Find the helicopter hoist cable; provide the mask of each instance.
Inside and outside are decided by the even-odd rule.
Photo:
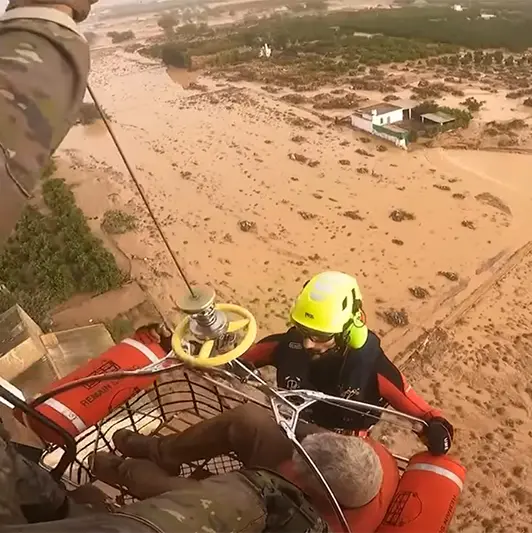
[[[220,339],[228,331],[229,321],[225,313],[215,303],[216,294],[213,288],[209,286],[193,288],[169,243],[153,211],[143,190],[136,177],[135,173],[122,149],[109,121],[105,115],[91,86],[87,84],[88,91],[118,151],[123,162],[143,201],[150,216],[160,235],[163,242],[188,290],[187,294],[180,297],[177,306],[179,310],[190,316],[189,330],[195,337],[204,341]],[[254,330],[250,325],[248,333]],[[254,317],[251,323],[255,324]]]
[[[89,83],[87,83],[87,89],[104,123],[106,128],[110,135],[131,178],[134,183],[145,206],[164,244],[172,259],[192,298],[196,298],[195,292],[178,260],[167,239],[160,224],[157,219],[140,184],[137,179],[133,170],[129,163],[127,158],[124,153],[118,140],[114,133],[110,123],[102,109],[96,96]]]

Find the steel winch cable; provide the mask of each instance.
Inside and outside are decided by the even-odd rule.
[[[115,146],[127,170],[130,177],[135,185],[138,192],[157,230],[179,273],[192,297],[195,298],[196,296],[192,286],[187,277],[175,253],[172,249],[165,235],[161,226],[158,221],[138,180],[112,128],[110,123],[101,107],[97,98],[91,86],[87,82],[87,89],[107,130],[110,135]]]

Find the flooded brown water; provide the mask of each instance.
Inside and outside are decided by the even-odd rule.
[[[423,320],[457,285],[438,275],[438,271],[455,271],[466,287],[475,287],[475,272],[481,262],[525,241],[530,218],[529,156],[458,151],[422,150],[407,154],[388,144],[381,153],[375,149],[379,142],[361,143],[358,131],[328,129],[315,115],[283,103],[251,86],[227,91],[227,84],[202,78],[198,74],[146,65],[127,56],[101,54],[94,59],[92,82],[105,108],[111,113],[118,136],[189,275],[196,283],[213,283],[224,299],[238,301],[256,311],[263,332],[284,326],[290,301],[308,275],[330,267],[359,275],[371,321],[383,333],[390,329],[378,315],[389,308],[406,309],[412,322]],[[98,218],[108,207],[120,207],[136,213],[143,223],[141,231],[118,237],[118,244],[133,261],[133,271],[151,291],[162,308],[173,314],[175,298],[183,289],[108,136],[79,127],[72,130],[62,147],[87,169],[72,171],[67,178],[82,183],[76,190],[85,211]],[[474,199],[487,191],[511,207],[510,216]],[[395,208],[413,213],[414,220],[397,223],[388,217]],[[421,285],[432,297],[418,301],[409,294],[409,287]],[[292,152],[320,162],[315,168],[289,159]],[[182,85],[194,80],[209,87],[208,93],[184,89]],[[245,233],[238,226],[244,220],[255,223],[256,230]],[[299,144],[291,140],[296,134],[305,138]]]
[[[113,116],[115,131],[171,243],[192,281],[214,285],[220,299],[249,307],[259,320],[259,336],[284,329],[291,300],[309,276],[323,269],[339,269],[358,275],[371,328],[385,335],[384,344],[392,358],[410,331],[424,332],[479,289],[481,297],[454,318],[440,323],[439,337],[422,346],[404,370],[411,383],[433,405],[442,408],[456,428],[453,452],[467,465],[469,476],[451,532],[527,531],[532,510],[522,503],[529,500],[531,414],[530,278],[532,263],[529,255],[502,279],[492,279],[498,266],[529,239],[532,215],[531,156],[466,150],[420,149],[406,153],[352,130],[331,128],[313,113],[290,106],[247,82],[228,92],[226,83],[165,69],[130,54],[116,52],[94,56],[92,81],[103,103]],[[117,245],[130,259],[132,276],[153,296],[159,308],[176,320],[176,299],[185,290],[108,135],[78,126],[71,131],[62,146],[63,176],[73,184],[78,203],[96,227],[108,208],[120,208],[138,216],[139,230],[116,238]],[[487,102],[476,121],[501,120],[514,116],[529,119],[529,113],[501,95],[464,87],[465,94]],[[410,327],[393,329],[381,316],[390,309],[407,311]],[[184,88],[192,81],[209,86],[208,94]],[[402,210],[411,219],[396,223],[389,214]],[[289,154],[316,161],[317,167],[296,161]],[[380,100],[383,94],[360,91],[369,100]],[[428,291],[427,299],[415,299],[416,287]],[[456,97],[445,97],[444,104],[457,105]],[[409,89],[397,94],[407,98]]]
[[[190,71],[186,69],[182,69],[173,67],[167,67],[166,71],[171,80],[176,83],[180,85],[184,88],[186,88],[192,83],[196,82],[199,76],[199,71]]]

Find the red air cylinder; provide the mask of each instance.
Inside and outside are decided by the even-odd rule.
[[[439,456],[434,456],[427,452],[417,453],[412,457],[399,483],[384,520],[378,529],[376,533],[443,533],[447,531],[455,511],[460,494],[465,480],[466,470],[457,460],[447,455]]]
[[[139,392],[150,387],[157,378],[150,376],[141,376],[107,381],[96,381],[84,384],[54,396],[35,409],[55,422],[74,437],[102,420],[115,409]],[[124,370],[132,370],[142,368],[163,358],[166,354],[157,343],[144,344],[136,340],[128,338],[62,379],[54,383],[42,392],[44,393],[75,380],[89,376]],[[35,419],[16,410],[15,415],[18,419],[33,430],[43,441],[59,445],[63,444],[61,436],[40,423]]]

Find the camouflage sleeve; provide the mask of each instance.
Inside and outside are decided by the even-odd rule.
[[[26,523],[27,519],[31,522],[54,520],[63,517],[68,508],[67,494],[53,479],[48,472],[19,454],[11,442],[8,434],[0,421],[0,529],[5,525]]]
[[[20,503],[16,495],[16,469],[15,462],[9,440],[9,436],[0,421],[0,526],[12,524],[22,524],[27,522],[20,508]]]
[[[87,43],[76,33],[56,23],[43,20],[19,18],[0,22],[0,248],[11,233],[49,158],[76,120],[85,91],[89,68],[89,51]]]

